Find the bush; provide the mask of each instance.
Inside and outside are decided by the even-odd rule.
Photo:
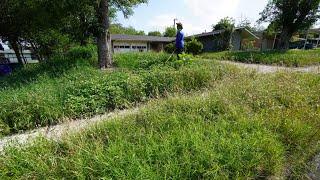
[[[96,50],[95,46],[85,46],[87,47],[77,46],[79,47],[74,47],[69,50],[66,54],[67,58],[72,59],[90,59],[95,56],[96,56]]]
[[[176,49],[174,43],[169,43],[171,44],[167,44],[164,49],[165,51],[166,52],[170,54],[176,51],[174,50]]]
[[[203,49],[203,44],[194,38],[192,38],[191,41],[187,42],[185,46],[186,46],[186,52],[194,55],[197,55],[201,53]]]
[[[131,70],[152,69],[152,67],[157,66],[164,65],[167,63],[172,61],[174,59],[169,59],[170,55],[163,53],[147,52],[149,53],[127,53],[115,54],[114,57],[114,65],[120,68],[126,68]]]

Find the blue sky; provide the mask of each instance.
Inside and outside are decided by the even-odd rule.
[[[232,17],[238,22],[245,18],[254,23],[260,18],[259,14],[267,4],[268,0],[149,0],[149,3],[140,5],[134,9],[135,14],[128,19],[123,18],[122,14],[118,12],[118,22],[126,26],[132,26],[137,29],[147,32],[157,30],[163,32],[166,26],[173,26],[173,19],[178,18],[184,25],[184,31],[189,35],[206,31],[211,31],[211,26],[216,23],[222,18],[227,16]]]

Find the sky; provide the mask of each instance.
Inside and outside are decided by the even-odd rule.
[[[126,26],[131,26],[139,30],[144,30],[146,33],[150,31],[158,31],[163,32],[167,26],[173,26],[175,17],[184,25],[184,30],[186,34],[190,35],[207,31],[207,32],[212,30],[212,25],[217,23],[220,19],[228,16],[234,18],[238,23],[243,19],[247,19],[254,23],[258,20],[260,16],[259,13],[262,12],[269,0],[149,0],[149,3],[140,5],[134,9],[134,15],[130,17],[126,20],[121,13],[118,13],[118,22]]]

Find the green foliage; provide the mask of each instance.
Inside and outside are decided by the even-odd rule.
[[[237,61],[247,63],[268,64],[272,64],[288,66],[293,66],[297,67],[300,66],[315,65],[320,64],[320,52],[319,48],[314,50],[307,50],[309,51],[301,50],[278,51],[268,51],[264,52],[256,51],[248,51],[232,52],[228,51],[215,53],[206,53],[201,56],[204,58],[222,60],[226,60]]]
[[[41,60],[45,59],[44,58],[48,59],[51,56],[55,54],[64,53],[68,50],[72,42],[70,38],[67,34],[64,34],[55,29],[48,29],[40,32],[40,31],[35,34],[34,35],[33,40],[34,46],[34,50],[37,55],[41,57],[40,61]]]
[[[92,45],[91,46],[83,47],[83,46],[70,48],[70,49],[66,54],[67,58],[75,60],[80,59],[90,59],[94,57],[96,57],[96,53],[95,53],[96,48]]]
[[[149,32],[148,35],[149,36],[162,36],[161,32],[157,31],[151,31],[153,32]]]
[[[191,40],[192,41],[188,41],[185,46],[186,50],[186,52],[194,55],[197,55],[201,53],[203,49],[203,44],[193,37]]]
[[[233,31],[235,27],[235,21],[234,19],[229,17],[224,17],[226,18],[221,19],[217,24],[213,25],[213,30],[216,31],[222,31],[219,36],[216,37],[219,38],[219,45],[218,50],[227,50],[231,48],[230,45],[230,41]]]
[[[63,56],[56,56],[45,63],[37,64],[31,64],[17,71],[8,77],[2,77],[0,80],[0,102],[1,110],[0,117],[1,135],[5,135],[42,126],[59,123],[64,119],[86,117],[107,112],[114,109],[120,109],[130,107],[137,103],[143,102],[152,97],[158,97],[165,96],[169,93],[178,92],[183,92],[208,86],[210,81],[221,76],[216,70],[212,70],[205,65],[199,65],[186,63],[182,64],[178,64],[174,58],[169,58],[168,54],[143,53],[129,54],[117,54],[114,58],[119,70],[107,73],[96,70],[94,61],[96,57],[95,47],[78,47],[72,49]]]
[[[226,72],[224,68],[214,70],[220,73],[227,73],[228,75],[216,82],[212,88],[204,93],[199,93],[189,96],[180,96],[150,103],[136,114],[104,122],[78,134],[64,138],[58,142],[39,139],[35,144],[16,148],[7,147],[4,154],[0,155],[0,179],[27,179],[33,178],[40,179],[46,178],[59,179],[66,177],[73,178],[91,178],[112,179],[116,178],[135,179],[160,179],[164,177],[172,179],[266,179],[271,177],[277,179],[304,179],[307,170],[306,164],[316,151],[320,150],[318,143],[320,138],[319,129],[319,89],[320,81],[319,76],[308,74],[290,74],[258,75],[254,73]],[[163,70],[151,71],[150,78],[160,76],[160,82],[152,78],[147,81],[157,86],[165,82],[167,87],[175,84],[170,82],[175,76],[168,75]],[[191,71],[182,69],[181,73],[189,77],[183,84],[198,83],[203,74],[198,70]],[[193,76],[194,72],[201,76]]]
[[[87,45],[91,36],[97,37],[104,30],[100,21],[102,17],[99,15],[101,3],[105,0],[92,1],[84,0],[66,0],[46,1],[28,0],[24,1],[18,0],[4,0],[0,2],[0,10],[1,14],[0,19],[0,37],[11,42],[16,52],[18,52],[21,41],[31,44],[40,58],[43,59],[47,58],[55,52],[66,52],[68,47],[72,46],[73,42],[83,45]],[[132,8],[141,3],[146,3],[148,0],[130,0],[124,1],[115,0],[111,1],[108,1],[108,13],[102,14],[112,21],[115,18],[117,11],[122,11],[125,16],[127,17],[133,13]],[[117,31],[123,31],[120,33],[145,35],[143,31],[137,31],[131,27],[127,28],[123,28],[120,24],[112,30]],[[22,65],[23,63],[19,55],[18,59]]]
[[[165,37],[175,37],[177,33],[177,31],[175,27],[168,27],[165,29],[164,36]]]
[[[171,43],[167,44],[164,48],[165,52],[170,53],[170,54],[174,52],[176,48],[174,43]]]
[[[153,52],[143,53],[138,52],[140,53],[128,53],[114,54],[115,64],[117,67],[130,69],[133,70],[145,69],[146,70],[153,68],[155,66],[160,66],[164,65],[168,61],[167,60],[171,61],[174,59],[169,59],[169,55],[164,53],[157,53]]]
[[[213,25],[213,30],[223,30],[232,31],[234,29],[235,25],[235,21],[234,19],[229,17],[224,17],[226,18],[221,19],[217,24]]]
[[[110,27],[110,33],[115,34],[121,34],[136,35],[145,35],[145,32],[143,31],[139,31],[135,29],[132,27],[124,27],[120,24],[112,24]]]

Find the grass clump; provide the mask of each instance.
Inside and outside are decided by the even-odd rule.
[[[319,76],[308,74],[290,74],[260,75],[253,73],[237,73],[221,79],[206,93],[189,96],[182,96],[161,100],[154,101],[135,115],[99,124],[81,133],[70,136],[58,142],[50,141],[41,139],[34,144],[20,148],[7,148],[4,155],[0,156],[0,175],[2,179],[9,178],[35,179],[50,178],[108,178],[133,179],[237,179],[282,178],[303,179],[306,171],[306,164],[309,160],[320,148],[317,144],[320,140],[319,127],[320,98],[318,93],[320,81]]]
[[[299,50],[277,51],[268,51],[264,52],[256,51],[246,51],[232,52],[228,51],[215,53],[206,53],[201,56],[204,58],[220,60],[228,60],[241,62],[246,63],[269,64],[280,65],[285,66],[296,67],[314,65],[320,65],[320,49],[316,49],[314,50]]]
[[[172,58],[166,63],[170,55],[160,54],[122,54],[116,55],[115,60],[118,67],[114,72],[102,72],[95,67],[95,55],[90,48],[76,48],[72,50],[64,56],[57,56],[45,63],[31,65],[17,71],[10,76],[0,79],[0,104],[1,108],[0,117],[0,136],[2,136],[43,126],[57,124],[64,120],[91,116],[108,112],[117,109],[121,109],[128,108],[152,98],[163,97],[175,92],[183,92],[200,89],[209,86],[211,81],[222,78],[222,66],[214,66],[215,63],[202,64],[196,62],[179,66],[175,66]],[[131,62],[134,66],[129,66]],[[130,62],[126,64],[126,60]]]

